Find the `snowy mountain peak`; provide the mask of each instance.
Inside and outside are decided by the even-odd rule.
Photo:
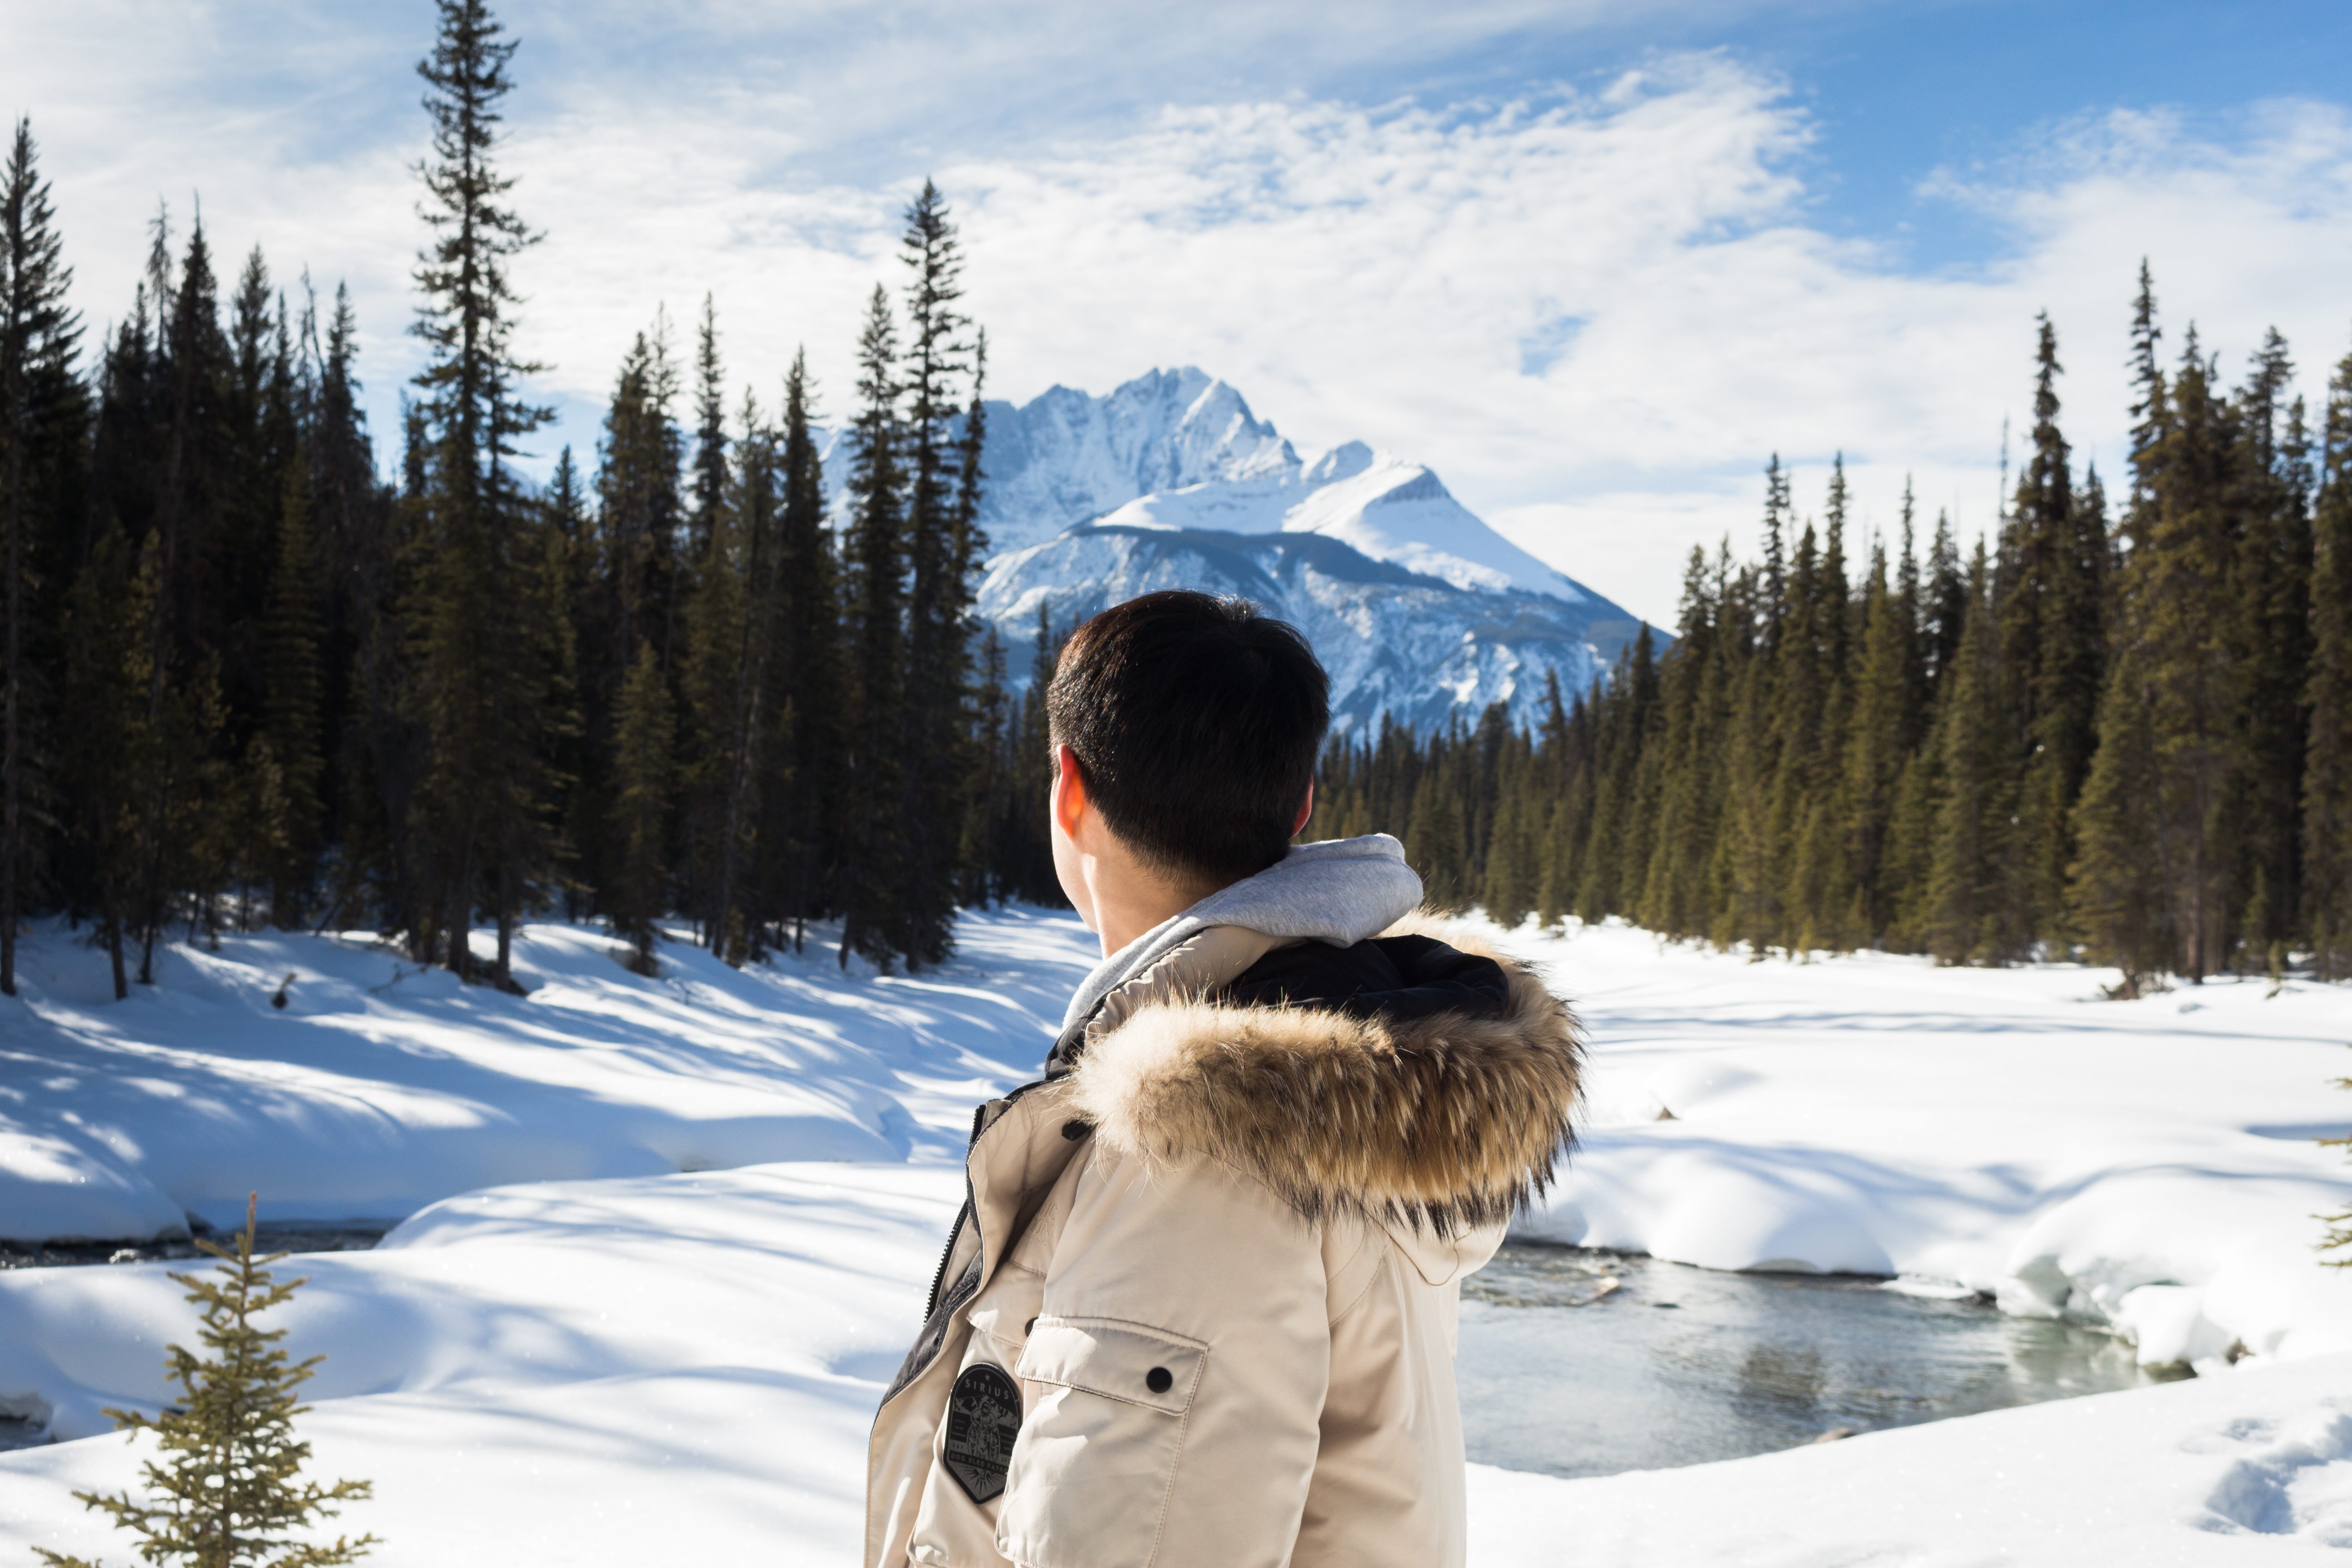
[[[1192,366],[1148,372],[1099,398],[1058,384],[1025,405],[991,403],[985,463],[990,481],[982,520],[994,551],[1017,550],[1105,515],[1139,496],[1208,483],[1295,474],[1302,466],[1293,447],[1271,425],[1256,419],[1238,390]]]
[[[1308,468],[1307,475],[1308,483],[1318,485],[1352,478],[1369,468],[1377,458],[1377,454],[1362,441],[1350,440],[1332,448]]]
[[[989,552],[977,608],[1003,637],[1015,684],[1024,681],[1040,608],[1062,629],[1132,595],[1175,586],[1244,595],[1301,626],[1333,675],[1334,714],[1342,729],[1375,726],[1383,713],[1422,729],[1500,700],[1522,724],[1538,721],[1548,681],[1579,690],[1608,669],[1640,630],[1637,618],[1506,540],[1460,502],[1430,468],[1352,439],[1307,459],[1230,384],[1192,365],[1150,371],[1099,396],[1058,384],[1026,403],[990,402],[983,467],[989,478],[980,517]],[[835,516],[846,521],[838,433],[822,447]]]

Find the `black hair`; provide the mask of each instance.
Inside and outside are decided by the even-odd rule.
[[[1046,698],[1052,741],[1075,753],[1087,790],[1113,832],[1156,871],[1224,883],[1255,874],[1284,858],[1328,725],[1328,678],[1300,632],[1242,599],[1173,589],[1145,595],[1104,610],[1079,626],[1061,653]]]

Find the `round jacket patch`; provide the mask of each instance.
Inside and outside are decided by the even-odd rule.
[[[1003,1491],[1013,1445],[1021,1426],[1023,1408],[1018,1386],[1002,1367],[979,1362],[964,1370],[953,1386],[945,1426],[943,1461],[949,1472],[975,1504],[990,1502]]]

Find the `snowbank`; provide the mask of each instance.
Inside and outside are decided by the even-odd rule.
[[[2322,1561],[2320,1549],[2352,1547],[2352,1356],[2336,1355],[2300,1364],[1983,1414],[1725,1463],[1568,1481],[1473,1466],[1470,1478],[1472,1563],[1483,1568],[1652,1568],[1658,1564],[1720,1563],[1788,1568],[1900,1563],[1905,1568],[2080,1568],[2084,1563],[2191,1565]]]
[[[302,1257],[310,1285],[273,1317],[299,1353],[329,1356],[306,1394],[320,1402],[300,1428],[315,1445],[317,1474],[373,1479],[375,1500],[352,1506],[347,1521],[387,1538],[373,1563],[454,1565],[855,1560],[866,1426],[920,1315],[922,1293],[961,1190],[961,1170],[946,1163],[781,1164],[722,1173],[518,1186],[447,1200],[396,1228],[375,1251]],[[27,1270],[0,1275],[0,1403],[47,1417],[61,1438],[108,1431],[101,1405],[159,1405],[164,1340],[188,1338],[190,1311],[163,1263]],[[121,1560],[123,1544],[69,1497],[72,1489],[130,1484],[146,1446],[107,1436],[0,1456],[0,1561],[25,1561],[29,1544]]]
[[[620,969],[599,933],[551,924],[523,933],[524,999],[459,987],[360,942],[269,936],[168,954],[161,986],[114,1005],[100,957],[51,931],[30,946],[25,998],[0,1012],[0,1234],[129,1237],[232,1215],[254,1186],[274,1216],[413,1215],[375,1251],[301,1258],[312,1283],[282,1316],[298,1353],[326,1352],[306,1426],[320,1473],[377,1483],[347,1522],[386,1537],[385,1566],[709,1561],[842,1563],[855,1557],[866,1424],[915,1321],[961,1184],[956,1160],[973,1100],[1029,1075],[1092,946],[1071,919],[1013,911],[966,919],[959,963],[915,982],[842,974],[824,952],[740,974],[678,945],[657,981]],[[1614,928],[1512,938],[1577,998],[1595,1037],[1591,1131],[1529,1233],[1711,1265],[1892,1271],[1996,1291],[2010,1310],[2099,1317],[2138,1337],[2143,1360],[2195,1362],[2212,1377],[1935,1424],[1726,1464],[1569,1482],[1473,1468],[1474,1561],[1485,1564],[2208,1562],[2352,1543],[2352,1278],[2316,1266],[2317,1213],[2352,1207],[2352,1171],[2310,1139],[2347,1128],[2352,994],[2224,983],[2122,1005],[2098,1002],[2096,971],[1967,972],[1884,957],[1755,965]],[[124,1554],[69,1492],[131,1483],[142,1448],[105,1432],[101,1405],[162,1401],[162,1345],[193,1331],[163,1265],[0,1272],[0,1413],[34,1415],[67,1442],[0,1456],[0,1561],[29,1546]]]
[[[373,1561],[389,1568],[717,1561],[840,1564],[856,1560],[866,1425],[908,1336],[961,1182],[950,1164],[778,1164],[734,1172],[523,1186],[449,1200],[401,1226],[378,1251],[303,1258],[311,1283],[282,1318],[299,1348],[328,1353],[304,1426],[320,1476],[370,1478],[377,1492],[346,1519],[386,1538]],[[1473,1562],[1482,1568],[1724,1563],[2048,1564],[2241,1562],[2256,1537],[2285,1548],[2352,1544],[2352,1355],[1916,1426],[1734,1462],[1569,1482],[1473,1467]],[[96,1431],[100,1400],[153,1405],[162,1396],[160,1340],[185,1333],[186,1311],[157,1264],[0,1275],[0,1390],[40,1381],[60,1433]],[[124,1548],[68,1494],[128,1483],[145,1446],[110,1436],[0,1456],[0,1560],[21,1561],[28,1545],[120,1558]]]
[[[247,1193],[258,1190],[266,1219],[399,1219],[442,1197],[486,1186],[551,1178],[640,1175],[792,1159],[886,1160],[961,1148],[941,1128],[962,1125],[974,1100],[1029,1074],[1092,947],[1069,919],[1011,912],[968,923],[965,958],[950,977],[886,978],[838,970],[829,947],[740,973],[683,942],[664,946],[662,976],[642,979],[614,962],[612,938],[590,928],[542,923],[520,931],[515,970],[530,994],[514,997],[415,966],[369,939],[271,934],[164,950],[157,985],[113,1001],[104,955],[50,926],[19,947],[20,998],[0,1001],[0,1239],[139,1239],[184,1233],[189,1214],[218,1226],[241,1221]]]
[[[2137,1342],[2143,1363],[2218,1365],[2231,1353],[2283,1358],[2352,1350],[2352,1272],[2317,1268],[2318,1214],[2352,1208],[2352,1164],[2312,1140],[2352,1131],[2352,1096],[2333,1086],[2352,1069],[2352,994],[2340,987],[2222,980],[2122,1004],[2099,999],[2113,973],[2062,965],[2003,971],[1940,969],[1925,961],[1871,954],[1793,965],[1665,944],[1614,923],[1553,938],[1514,938],[1578,1004],[1595,1038],[1590,1130],[1544,1207],[1521,1226],[1527,1237],[1640,1251],[1703,1267],[1909,1275],[1995,1294],[2005,1310],[2108,1324]]]

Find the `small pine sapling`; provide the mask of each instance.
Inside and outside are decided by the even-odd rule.
[[[212,1279],[173,1273],[202,1310],[201,1342],[210,1353],[204,1358],[177,1344],[166,1346],[168,1376],[181,1389],[181,1401],[153,1418],[117,1408],[106,1411],[121,1430],[155,1432],[164,1458],[143,1465],[149,1500],[77,1491],[85,1506],[112,1514],[116,1527],[134,1532],[143,1562],[205,1568],[318,1568],[353,1563],[378,1541],[372,1533],[316,1546],[286,1539],[341,1512],[335,1504],[372,1495],[370,1482],[341,1480],[326,1487],[299,1479],[311,1447],[292,1436],[296,1388],[311,1376],[322,1355],[294,1363],[278,1345],[288,1331],[257,1329],[253,1317],[290,1299],[306,1279],[278,1283],[266,1267],[288,1254],[255,1258],[254,1205],[249,1197],[247,1222],[233,1252],[207,1241],[197,1245],[220,1260]],[[36,1547],[48,1568],[98,1568],[97,1564]]]

